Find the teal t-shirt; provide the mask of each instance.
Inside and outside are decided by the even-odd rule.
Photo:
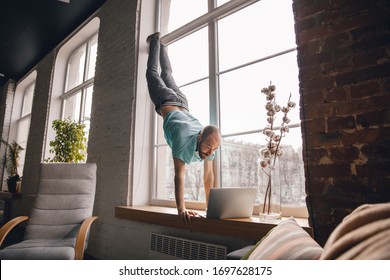
[[[168,144],[171,148],[173,157],[178,158],[187,164],[194,162],[200,161],[202,160],[196,151],[197,137],[199,133],[203,127],[197,119],[192,116],[189,112],[182,110],[174,110],[165,115],[163,124],[164,136]],[[215,156],[213,153],[207,160],[212,160]]]

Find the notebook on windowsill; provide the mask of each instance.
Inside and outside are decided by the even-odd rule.
[[[210,192],[208,208],[206,214],[206,218],[213,219],[242,218],[252,217],[252,215],[257,191],[256,188],[212,188]]]

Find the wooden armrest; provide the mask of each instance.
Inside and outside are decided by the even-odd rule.
[[[82,260],[84,255],[85,245],[85,243],[89,229],[92,224],[98,217],[96,216],[92,216],[87,218],[86,218],[81,225],[80,229],[78,233],[75,245],[75,260]]]
[[[24,221],[28,220],[30,218],[27,216],[19,216],[9,221],[1,227],[0,232],[0,247],[7,236],[10,231],[16,226]]]

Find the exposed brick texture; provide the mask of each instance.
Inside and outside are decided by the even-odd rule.
[[[305,164],[307,199],[310,215],[310,221],[314,228],[316,241],[324,244],[331,232],[344,217],[360,204],[390,201],[390,131],[390,96],[389,92],[390,74],[390,2],[370,0],[292,0],[296,24],[296,34],[298,49],[298,60],[300,75],[302,118],[305,135],[303,152],[308,158]]]

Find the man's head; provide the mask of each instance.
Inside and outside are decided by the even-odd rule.
[[[197,150],[201,159],[205,159],[207,158],[215,152],[219,147],[221,143],[221,135],[219,130],[216,126],[212,125],[209,125],[204,127],[198,136],[198,141]]]

